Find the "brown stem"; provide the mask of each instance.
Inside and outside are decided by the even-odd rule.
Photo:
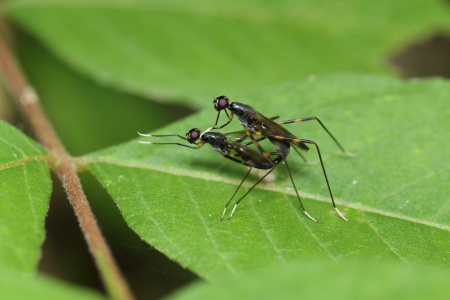
[[[131,292],[117,265],[105,240],[100,230],[84,193],[74,164],[72,158],[61,143],[40,106],[38,97],[29,84],[17,64],[6,45],[2,36],[0,36],[0,66],[3,70],[4,76],[11,90],[13,97],[17,102],[25,117],[39,142],[48,149],[51,155],[52,159],[51,163],[61,181],[76,215],[87,244],[105,284],[106,288],[111,296],[115,299],[133,299]]]

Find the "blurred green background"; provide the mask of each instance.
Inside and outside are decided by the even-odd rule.
[[[237,98],[250,94],[262,88],[296,79],[306,80],[311,77],[342,72],[388,74],[405,78],[437,76],[450,77],[450,1],[384,1],[353,0],[348,1],[230,1],[226,3],[203,1],[136,1],[127,4],[121,1],[64,1],[64,5],[47,1],[9,1],[9,5],[3,4],[0,19],[1,33],[7,37],[28,78],[39,94],[46,112],[64,144],[72,155],[79,156],[136,138],[136,131],[149,132],[189,115],[204,107],[208,109],[212,97],[224,94]],[[142,241],[123,221],[114,203],[90,174],[82,174],[83,185],[103,231],[122,269],[139,298],[153,299],[161,297],[198,277],[182,268]],[[47,234],[39,270],[75,283],[101,289],[100,282],[66,197],[56,181],[47,222]],[[0,95],[0,117],[26,131],[26,125],[3,89]]]

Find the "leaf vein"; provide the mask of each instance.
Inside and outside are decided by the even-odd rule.
[[[262,230],[261,230],[266,239],[268,240],[273,249],[276,254],[276,256],[282,263],[286,263],[286,262],[282,254],[282,252],[277,246],[275,242],[271,236],[268,232],[269,231],[263,221],[263,220],[260,215],[255,208],[255,205],[253,201],[249,201],[251,208],[254,213],[257,220],[260,225]]]
[[[368,226],[374,233],[381,242],[385,244],[388,249],[404,263],[408,265],[409,265],[408,261],[403,257],[395,250],[393,246],[391,246],[389,242],[384,238],[383,237],[378,231],[370,222],[366,217],[366,223]]]
[[[291,206],[293,211],[295,211],[295,214],[307,231],[312,238],[324,252],[325,254],[329,256],[332,261],[336,261],[336,259],[331,253],[313,232],[309,226],[308,226],[303,218],[305,217],[304,215],[300,213],[298,209],[294,207],[293,203],[290,201],[288,195],[285,195],[284,200]]]
[[[124,162],[115,160],[113,161],[109,159],[95,159],[83,157],[82,159],[89,164],[95,164],[97,163],[114,165],[129,168],[137,168],[149,170],[160,171],[178,176],[186,176],[194,178],[199,178],[203,180],[217,181],[218,182],[236,184],[238,182],[219,176],[215,176],[207,173],[207,179],[205,179],[205,174],[201,172],[196,172],[191,170],[187,171],[186,170],[167,167],[161,167],[153,165],[146,165],[142,163]],[[450,226],[431,222],[413,217],[380,209],[365,205],[349,202],[335,197],[335,201],[346,207],[358,210],[374,213],[381,215],[426,225],[448,231],[450,231]],[[306,197],[313,200],[325,202],[329,202],[329,198],[305,193],[299,190],[303,197]],[[257,189],[273,191],[287,195],[284,189],[268,186],[264,186],[260,185]]]
[[[419,184],[440,174],[450,170],[450,166],[441,169],[440,170],[431,172],[421,177],[411,181],[401,186],[397,189],[391,193],[385,196],[377,203],[374,205],[378,206],[383,203],[388,199],[398,194],[404,190],[413,186]]]
[[[146,202],[143,194],[141,193],[137,193],[137,198],[139,202],[140,202],[146,213],[145,214],[149,220],[153,223],[155,227],[162,237],[173,246],[173,249],[177,249],[176,244],[170,237],[170,235],[165,234],[165,233],[161,226],[156,220],[157,219],[150,217],[154,214],[151,213],[151,208],[147,202]],[[134,184],[139,187],[140,186],[138,178],[135,172],[131,172],[133,178]],[[142,190],[141,188],[138,189]]]
[[[196,214],[200,220],[203,227],[204,228],[209,241],[218,257],[222,260],[227,269],[237,278],[237,271],[234,269],[225,256],[219,249],[217,242],[214,238],[210,229],[207,225],[205,219],[203,218],[197,203],[193,198],[192,193],[188,193],[187,192],[189,201],[194,205],[195,211]],[[180,183],[180,184],[184,186],[184,190],[188,191],[190,189],[189,188],[185,183],[181,176],[177,176],[177,178]]]

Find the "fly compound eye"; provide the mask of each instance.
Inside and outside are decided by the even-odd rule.
[[[216,98],[214,98],[213,102],[214,104],[214,108],[217,110],[215,111],[220,111],[228,107],[229,103],[229,99],[225,96],[220,96]]]
[[[190,143],[195,143],[200,137],[200,130],[198,128],[194,128],[187,132],[186,133],[187,141]]]

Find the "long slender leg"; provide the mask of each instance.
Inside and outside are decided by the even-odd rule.
[[[252,186],[238,201],[237,200],[233,208],[229,218],[227,219],[230,220],[233,216],[235,211],[238,205],[253,189],[255,187],[267,176],[275,169],[275,165],[273,168],[269,169],[269,171],[263,176],[253,185]],[[227,204],[228,206],[228,203]]]
[[[281,125],[285,124],[289,124],[307,121],[314,120],[318,121],[318,122],[321,126],[328,134],[333,140],[343,153],[349,156],[355,156],[355,155],[349,152],[347,152],[339,142],[333,135],[325,126],[318,117],[307,117],[307,118],[303,118],[295,119],[291,120],[281,121],[276,122],[276,124]]]
[[[299,142],[301,142],[315,145],[319,158],[319,159],[323,172],[325,178],[332,203],[333,206],[335,210],[340,217],[347,222],[351,222],[349,220],[345,218],[343,214],[339,211],[335,204],[334,198],[331,189],[326,171],[323,162],[320,150],[318,144],[314,141],[296,138],[292,138],[279,136],[271,134],[261,133],[261,135],[281,140]]]
[[[252,140],[249,142],[243,144],[241,145],[247,146],[253,143],[254,145],[254,141],[259,142],[268,138],[267,136],[262,136],[262,137]],[[310,164],[302,154],[297,148],[293,148],[296,152],[301,158],[304,162]],[[241,138],[235,141],[235,142],[239,143],[246,139],[246,138],[250,138],[248,137],[250,136],[246,135]]]
[[[305,209],[302,202],[297,190],[295,183],[292,176],[291,172],[287,163],[286,159],[283,156],[283,161],[285,165],[290,178],[295,191],[301,207],[302,211],[308,218],[317,223],[319,222],[309,214]]]
[[[287,171],[288,171],[289,177],[291,180],[293,187],[294,185],[295,194],[297,194],[298,201],[300,202],[300,207],[302,208],[303,214],[312,220],[317,223],[319,223],[320,222],[315,219],[308,213],[303,205],[302,201],[299,194],[298,193],[297,188],[295,185],[294,179],[292,178],[292,174],[288,164],[287,163],[286,159],[283,157],[283,161]]]
[[[301,157],[304,162],[305,163],[310,164],[314,164],[316,163],[311,163],[306,160],[306,159],[297,148],[293,147],[294,151]]]
[[[304,163],[311,164],[315,164],[317,163],[312,163],[308,162],[301,152],[296,148],[293,148],[296,152],[301,158],[304,162]],[[263,140],[269,138],[265,136],[264,136],[257,139],[254,139],[258,142],[262,141]],[[253,141],[251,141],[246,143],[242,144],[245,146],[247,146],[253,143]],[[238,143],[244,139],[244,138],[237,141]],[[245,136],[246,139],[249,136]],[[272,156],[272,153],[271,154]]]
[[[350,223],[350,222],[339,210],[336,206],[329,182],[326,172],[323,162],[322,158],[318,144],[313,141],[307,141],[311,144],[314,144],[316,147],[320,162],[323,172],[327,185],[328,189],[332,202],[334,208],[338,215],[345,221]]]
[[[228,121],[226,123],[219,127],[217,126],[218,120],[219,122],[220,110],[218,113],[215,124],[207,129],[205,132],[207,132],[213,129],[221,129],[229,124],[232,120],[234,116],[234,114],[230,112],[230,114],[228,114],[227,110],[224,110],[228,118]]]
[[[225,206],[224,209],[223,213],[219,221],[222,222],[223,219],[226,213],[227,208],[232,200],[236,194],[237,192],[240,188],[245,180],[246,180],[250,173],[252,169],[252,167],[250,167],[249,170],[238,186],[236,190],[235,190],[233,194],[228,201]]]
[[[262,155],[267,157],[270,156],[270,153],[266,152],[261,146],[258,142],[253,136],[251,132],[247,129],[245,130],[247,135],[251,140],[254,145],[258,148]]]
[[[241,142],[247,138],[248,138],[247,134],[246,136],[235,141],[236,143],[240,143]],[[257,139],[254,139],[258,142],[262,141],[263,140],[267,139],[267,137],[261,137]],[[247,146],[254,143],[255,142],[251,141],[243,144],[241,145]]]

